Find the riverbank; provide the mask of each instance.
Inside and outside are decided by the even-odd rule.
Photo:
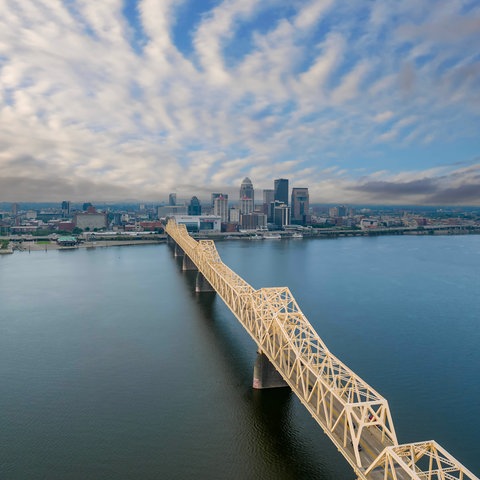
[[[55,243],[47,243],[31,241],[25,241],[20,244],[15,245],[14,249],[21,252],[28,251],[37,251],[60,250],[73,250],[81,248],[101,248],[119,246],[130,246],[147,245],[164,243],[166,240],[160,240],[107,240],[83,242],[75,246],[62,246]]]
[[[275,236],[273,237],[265,232],[254,231],[228,232],[204,231],[190,234],[197,240],[207,239],[216,241],[243,240],[260,240],[267,238],[289,239],[294,238],[317,239],[327,239],[347,237],[361,237],[411,235],[417,236],[426,235],[465,235],[480,234],[480,226],[472,225],[432,225],[423,227],[397,227],[364,229],[328,228],[302,228],[283,231],[275,231]],[[166,243],[166,234],[157,234],[146,237],[142,236],[118,239],[117,235],[91,234],[75,246],[65,246],[59,245],[49,237],[26,237],[18,236],[0,237],[1,239],[10,241],[10,247],[18,251],[32,251],[69,250],[79,248],[96,248],[114,246],[130,246]],[[12,253],[10,249],[6,250],[0,253]]]

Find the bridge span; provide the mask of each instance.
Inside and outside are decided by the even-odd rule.
[[[333,355],[310,324],[287,287],[263,288],[256,290],[242,278],[223,263],[212,240],[195,240],[188,233],[184,225],[177,225],[174,219],[170,219],[165,230],[177,256],[183,256],[183,270],[198,270],[196,291],[215,291],[222,299],[257,344],[259,355],[255,368],[254,388],[263,388],[271,386],[288,385],[352,467],[358,478],[364,480],[480,480],[476,476],[433,440],[399,445],[387,400]],[[280,378],[272,380],[272,374],[277,372]]]

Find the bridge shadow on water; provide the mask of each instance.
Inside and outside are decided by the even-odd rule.
[[[252,458],[252,463],[263,462],[262,475],[254,478],[265,478],[265,469],[272,473],[268,478],[277,480],[319,479],[328,480],[343,478],[354,478],[353,471],[346,465],[334,446],[306,411],[288,387],[260,390],[252,389],[253,367],[256,356],[256,345],[218,295],[213,292],[195,293],[196,271],[184,271],[182,274],[191,297],[194,298],[204,321],[205,328],[201,329],[216,361],[225,369],[225,376],[231,380],[233,390],[240,397],[249,423],[248,428],[252,439],[262,445],[258,448],[252,446],[252,456],[261,456],[261,460]],[[176,259],[180,270],[182,262]],[[251,347],[246,347],[246,342],[251,343]],[[240,333],[246,338],[239,338]],[[308,430],[307,439],[304,431]],[[310,441],[313,436],[314,444]]]

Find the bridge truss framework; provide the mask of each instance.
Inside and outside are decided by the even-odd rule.
[[[188,234],[185,225],[180,225],[170,218],[166,227],[166,232],[175,245],[178,254],[184,256],[184,267],[188,263],[188,269],[196,268],[202,277],[222,299],[257,344],[259,352],[265,355],[353,468],[359,479],[372,480],[448,480],[480,480],[434,441],[399,445],[397,439],[387,400],[382,396],[331,353],[304,315],[287,287],[263,288],[256,290],[237,274],[222,262],[213,241],[209,240],[196,241]]]

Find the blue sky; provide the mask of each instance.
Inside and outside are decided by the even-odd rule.
[[[172,191],[185,198],[195,195],[207,199],[211,191],[224,191],[236,198],[243,177],[250,177],[256,190],[273,187],[273,178],[290,178],[290,186],[309,186],[311,201],[324,203],[427,204],[480,204],[480,3],[476,0],[351,0],[347,2],[331,0],[101,0],[0,0],[0,201],[120,200],[161,201]]]

